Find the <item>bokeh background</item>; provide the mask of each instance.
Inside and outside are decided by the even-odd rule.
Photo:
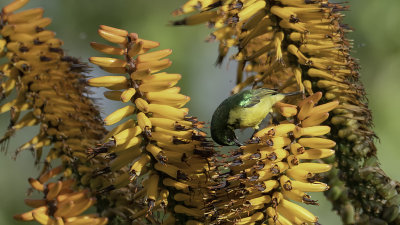
[[[235,62],[226,62],[219,68],[214,66],[217,53],[217,44],[204,42],[210,31],[203,25],[191,27],[173,27],[168,24],[174,19],[169,13],[185,2],[185,0],[54,0],[32,0],[25,8],[40,7],[45,8],[45,16],[52,18],[53,22],[49,29],[57,32],[57,36],[66,42],[64,47],[69,55],[78,57],[87,63],[87,57],[100,55],[89,47],[89,41],[105,42],[97,36],[97,26],[103,24],[117,27],[138,33],[141,38],[159,41],[162,48],[173,48],[173,54],[169,57],[174,63],[167,71],[182,74],[183,78],[179,84],[182,88],[182,92],[192,98],[189,104],[191,114],[198,116],[201,120],[210,121],[213,111],[223,99],[229,96],[230,89],[234,86]],[[354,40],[354,51],[353,56],[360,59],[362,80],[368,93],[369,105],[374,117],[375,131],[380,138],[377,142],[379,156],[382,167],[388,175],[395,179],[400,180],[399,164],[400,156],[399,140],[400,128],[400,31],[399,27],[400,15],[400,1],[396,0],[377,1],[373,0],[350,0],[351,9],[347,13],[346,22],[356,30],[348,35]],[[10,141],[8,154],[0,153],[0,225],[22,224],[12,220],[12,215],[29,210],[23,203],[28,186],[27,177],[37,177],[38,169],[33,166],[32,155],[28,152],[22,152],[16,161],[11,160],[12,151],[20,145],[31,139],[37,133],[37,127],[23,129]],[[323,199],[322,195],[311,195],[320,199],[320,206],[309,209],[320,217],[320,223],[326,225],[340,224],[339,216],[330,211],[331,205]],[[101,93],[102,89],[96,89],[94,94],[104,116],[122,105],[105,100]],[[0,134],[2,135],[8,125],[9,114],[1,114],[0,119]],[[99,76],[105,74],[94,67],[90,75]],[[1,8],[12,0],[0,0]]]

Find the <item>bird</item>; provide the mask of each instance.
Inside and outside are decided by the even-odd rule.
[[[222,102],[213,113],[210,127],[212,139],[220,145],[227,146],[237,145],[238,146],[242,146],[237,137],[234,131],[237,129],[241,129],[250,127],[255,129],[257,131],[261,122],[271,111],[274,104],[284,99],[286,96],[304,93],[300,91],[287,93],[281,93],[276,90],[267,88],[259,88],[257,89],[244,90],[229,97]]]

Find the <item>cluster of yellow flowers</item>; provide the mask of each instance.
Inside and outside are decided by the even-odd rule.
[[[14,215],[14,219],[22,221],[28,221],[35,220],[41,224],[46,225],[78,225],[82,224],[103,225],[107,224],[109,218],[105,217],[99,217],[95,214],[80,215],[89,208],[96,202],[96,198],[90,197],[88,189],[76,190],[75,187],[76,180],[69,178],[64,179],[63,177],[55,182],[47,182],[52,178],[63,172],[66,173],[65,168],[59,166],[43,174],[37,179],[29,178],[29,182],[33,189],[43,193],[44,195],[43,199],[25,199],[25,204],[35,209],[21,214]]]
[[[373,142],[375,135],[371,128],[371,114],[368,108],[364,89],[359,80],[357,60],[350,56],[353,41],[346,38],[346,33],[352,31],[342,20],[344,15],[340,12],[349,8],[339,3],[332,3],[327,0],[278,0],[274,1],[260,0],[189,0],[173,13],[173,15],[192,14],[183,19],[174,22],[173,25],[193,25],[207,23],[210,28],[215,28],[207,41],[219,40],[219,56],[216,63],[221,63],[231,47],[237,47],[237,53],[230,58],[237,61],[237,86],[231,91],[235,94],[247,86],[277,88],[282,92],[289,92],[300,89],[305,91],[310,95],[321,90],[323,94],[322,102],[339,101],[339,106],[335,109],[327,122],[332,129],[329,137],[337,142],[340,149],[335,156],[342,179],[352,190],[350,194],[336,176],[339,172],[332,170],[330,184],[333,188],[328,195],[334,204],[334,208],[339,211],[346,224],[374,220],[392,222],[397,217],[396,213],[383,213],[396,211],[398,205],[394,199],[398,192],[395,184],[379,167],[376,157],[376,149]],[[363,195],[377,200],[373,203],[361,200]],[[371,172],[370,166],[375,172],[367,176],[366,171]],[[379,182],[385,184],[376,186]]]
[[[173,224],[177,221],[184,222],[184,218],[174,218],[175,214],[201,218],[204,213],[202,209],[203,202],[201,190],[208,186],[209,166],[206,158],[213,155],[212,143],[207,141],[205,133],[198,129],[204,125],[195,118],[187,116],[188,108],[182,108],[191,98],[179,93],[180,89],[174,85],[182,78],[180,74],[158,72],[171,66],[171,61],[164,58],[172,53],[170,49],[150,51],[154,48],[158,47],[160,43],[139,38],[137,34],[128,32],[117,28],[101,25],[98,31],[99,35],[115,45],[108,45],[97,43],[90,43],[93,48],[103,53],[120,56],[124,58],[104,57],[90,57],[89,60],[104,70],[118,75],[102,76],[89,79],[87,84],[98,87],[104,87],[111,90],[104,92],[104,96],[109,99],[126,103],[127,105],[113,112],[104,119],[105,125],[111,125],[126,119],[105,137],[103,145],[91,150],[91,155],[105,158],[109,160],[109,165],[92,172],[97,175],[107,175],[121,170],[125,171],[116,178],[116,182],[108,186],[103,186],[101,192],[118,189],[132,182],[138,191],[133,199],[139,207],[133,207],[129,206],[132,210],[128,220],[139,221],[147,219],[165,224]],[[155,212],[161,209],[165,215],[160,219]],[[175,204],[168,204],[173,200]]]
[[[316,105],[321,98],[323,93],[318,92],[294,105],[283,103],[277,103],[276,107],[284,119],[277,125],[271,125],[255,133],[249,143],[233,152],[232,158],[226,166],[218,169],[224,171],[222,182],[218,185],[211,188],[216,198],[211,207],[216,213],[210,223],[237,224],[253,224],[257,221],[264,221],[270,224],[308,224],[317,222],[318,218],[309,211],[290,201],[291,200],[308,204],[318,205],[306,192],[319,192],[328,190],[330,186],[319,181],[319,174],[331,170],[331,164],[312,162],[310,160],[322,159],[333,155],[335,151],[331,149],[337,144],[324,136],[330,132],[330,127],[319,125],[329,117],[329,112],[338,105],[337,101]]]
[[[104,135],[105,131],[99,119],[99,113],[90,99],[84,96],[86,89],[82,73],[87,67],[73,57],[65,56],[61,47],[62,41],[56,38],[54,32],[45,29],[51,22],[51,18],[43,18],[43,9],[36,8],[14,13],[12,13],[27,1],[16,1],[3,8],[1,18],[3,24],[0,33],[4,37],[0,41],[2,53],[10,61],[1,65],[2,78],[1,89],[2,97],[6,98],[16,89],[16,98],[0,106],[0,114],[11,110],[11,119],[8,131],[0,141],[5,142],[15,131],[24,127],[40,124],[40,133],[30,141],[18,148],[18,152],[27,149],[33,149],[40,159],[43,146],[54,146],[49,152],[46,161],[48,165],[54,158],[61,158],[65,163],[75,159],[86,161],[86,148],[94,144]],[[19,118],[24,111],[23,117]]]
[[[42,224],[80,224],[84,221],[96,224],[107,224],[107,218],[100,217],[96,214],[85,216],[78,216],[93,204],[95,199],[90,196],[93,192],[79,190],[78,186],[82,186],[73,178],[76,164],[88,166],[92,163],[100,163],[95,161],[91,162],[87,160],[86,149],[98,143],[105,133],[98,111],[90,98],[86,97],[87,91],[83,73],[88,67],[72,57],[64,55],[61,46],[63,42],[55,37],[55,33],[44,28],[51,23],[51,18],[43,18],[43,9],[37,8],[14,12],[26,4],[28,0],[17,0],[4,7],[1,13],[0,48],[2,57],[9,59],[0,66],[1,76],[1,86],[0,93],[2,100],[10,100],[0,106],[0,113],[11,111],[11,120],[7,132],[0,142],[5,143],[15,131],[30,126],[39,125],[40,129],[38,134],[29,141],[18,148],[17,153],[30,148],[36,156],[36,164],[42,163],[42,153],[49,149],[45,158],[41,174],[38,179],[31,178],[29,181],[33,188],[44,193],[46,199],[38,200],[26,200],[26,204],[37,209],[15,216],[16,219],[26,221],[34,219]],[[45,183],[52,177],[62,172],[64,173],[58,182]],[[63,165],[50,170],[60,160]]]
[[[159,44],[122,29],[101,25],[97,33],[111,44],[91,43],[93,49],[113,57],[90,57],[88,61],[113,74],[84,80],[87,66],[75,58],[64,55],[61,40],[55,38],[55,33],[46,29],[52,19],[43,17],[43,9],[37,8],[16,12],[30,0],[15,0],[2,9],[0,16],[0,56],[7,60],[0,68],[0,101],[8,101],[0,106],[0,113],[10,112],[11,118],[8,130],[0,142],[4,146],[15,131],[25,127],[39,125],[40,131],[35,137],[17,149],[16,154],[29,148],[36,154],[36,163],[41,162],[43,151],[49,148],[42,171],[37,179],[29,178],[32,188],[44,194],[43,199],[25,199],[26,204],[34,209],[13,217],[24,222],[34,220],[42,224],[149,224],[182,224],[191,225],[214,224],[318,224],[318,217],[294,202],[318,205],[306,192],[320,192],[329,190],[328,196],[347,224],[362,223],[366,221],[394,223],[400,219],[396,186],[378,167],[371,126],[371,116],[366,104],[364,90],[358,79],[358,64],[349,54],[353,43],[344,36],[350,29],[342,23],[342,11],[348,7],[324,0],[190,0],[174,12],[175,16],[194,12],[182,20],[174,21],[173,25],[193,25],[205,23],[214,30],[207,41],[219,41],[218,65],[222,62],[231,47],[237,47],[238,52],[230,58],[238,62],[237,84],[231,93],[236,93],[249,86],[277,88],[283,93],[304,90],[303,98],[288,97],[288,103],[279,102],[275,104],[275,123],[257,131],[245,145],[227,155],[215,153],[213,144],[202,130],[204,123],[189,115],[189,109],[184,107],[190,98],[182,94],[176,85],[182,75],[162,72],[172,65],[167,57],[172,53],[172,49],[154,50]],[[109,89],[103,93],[107,99],[124,102],[126,105],[110,114],[102,121],[92,100],[87,97],[87,85]],[[338,171],[326,162],[333,161],[336,147],[336,163],[345,184],[351,187],[351,192],[339,181]],[[94,204],[100,214],[80,215]],[[103,125],[117,125],[108,134]],[[51,169],[60,160],[62,165]],[[362,201],[363,196],[374,200]],[[325,176],[327,184],[320,182]]]

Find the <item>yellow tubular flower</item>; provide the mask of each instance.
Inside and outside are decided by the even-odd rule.
[[[35,220],[41,224],[82,224],[87,223],[99,225],[105,225],[108,221],[108,217],[101,217],[97,214],[80,215],[89,208],[96,202],[95,198],[91,197],[88,189],[77,190],[76,187],[77,183],[74,179],[66,178],[62,175],[57,182],[47,182],[64,171],[65,167],[59,166],[41,175],[38,179],[30,178],[29,181],[32,187],[37,190],[43,192],[44,196],[43,199],[25,199],[25,203],[34,209],[27,212],[16,215],[14,215],[14,219],[21,221],[30,221]]]
[[[117,28],[101,25],[98,33],[106,40],[120,45],[116,46],[95,43],[91,43],[93,48],[103,53],[123,56],[125,58],[99,57],[91,57],[89,60],[106,71],[119,74],[92,78],[87,81],[89,85],[97,87],[105,87],[112,90],[104,93],[108,99],[125,102],[126,106],[116,110],[104,119],[106,125],[114,124],[129,119],[112,130],[106,137],[103,145],[93,148],[90,153],[92,157],[98,155],[110,161],[108,165],[93,172],[97,179],[106,178],[111,174],[128,182],[120,182],[118,186],[115,180],[96,187],[100,193],[111,192],[104,198],[110,198],[118,193],[127,193],[127,201],[117,201],[116,205],[119,216],[123,215],[125,220],[139,223],[145,218],[149,220],[160,221],[159,214],[154,212],[166,209],[163,224],[176,224],[176,218],[184,216],[188,220],[194,217],[203,221],[204,213],[204,198],[191,198],[174,206],[175,199],[167,194],[162,194],[164,189],[168,193],[186,193],[190,190],[196,189],[195,193],[207,193],[207,187],[216,183],[208,181],[211,172],[206,159],[213,154],[212,144],[206,140],[205,133],[199,130],[204,124],[193,117],[188,117],[188,108],[182,108],[191,98],[179,93],[180,88],[174,86],[181,78],[181,74],[172,74],[160,71],[171,66],[170,60],[165,58],[173,52],[169,49],[152,51],[152,49],[158,47],[160,43],[139,38],[137,34],[128,32]],[[139,191],[131,200],[123,185],[131,186]],[[137,202],[136,206],[132,205],[129,201]],[[140,206],[144,203],[148,205],[144,208]]]

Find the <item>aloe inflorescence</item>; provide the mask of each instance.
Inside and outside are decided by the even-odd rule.
[[[11,112],[11,119],[6,133],[0,141],[4,144],[16,131],[29,126],[39,125],[39,133],[29,141],[17,149],[15,156],[22,151],[31,150],[35,155],[37,165],[44,165],[38,179],[30,178],[29,182],[33,189],[44,193],[44,199],[25,199],[26,204],[34,209],[25,213],[13,216],[15,219],[23,221],[35,220],[42,224],[70,224],[84,221],[95,224],[106,224],[108,219],[95,214],[82,216],[80,214],[93,205],[96,200],[92,191],[82,190],[82,184],[79,180],[80,175],[77,165],[88,166],[102,162],[95,160],[88,161],[85,153],[87,148],[98,143],[105,133],[98,111],[91,99],[87,97],[88,92],[86,88],[84,71],[89,67],[75,58],[65,55],[61,47],[63,42],[55,37],[55,32],[45,29],[51,22],[51,18],[43,18],[43,9],[37,8],[15,12],[29,1],[14,1],[2,9],[1,16],[1,42],[2,56],[7,58],[0,68],[2,76],[1,89],[1,95],[3,103],[0,107],[0,113]],[[58,176],[58,181],[49,181],[54,177]],[[41,154],[46,154],[44,161]],[[62,165],[52,168],[61,162]]]
[[[298,88],[305,91],[310,95],[321,90],[323,94],[321,102],[338,101],[339,105],[325,123],[332,128],[329,137],[337,143],[335,158],[338,167],[330,173],[328,181],[331,188],[327,195],[341,215],[345,224],[360,223],[370,221],[392,223],[399,220],[396,183],[391,181],[379,167],[374,143],[375,135],[371,129],[372,121],[371,113],[367,106],[364,88],[359,80],[358,62],[350,56],[353,41],[346,38],[346,34],[352,29],[342,22],[343,16],[342,12],[349,8],[339,3],[334,3],[324,0],[255,0],[191,1],[186,3],[172,14],[178,15],[197,12],[173,23],[175,25],[192,25],[204,23],[215,29],[207,40],[212,41],[219,41],[219,55],[217,63],[221,63],[231,47],[235,47],[238,52],[230,57],[238,62],[237,75],[237,86],[232,90],[235,93],[250,85],[254,87],[266,87],[292,90]]]
[[[166,57],[172,53],[171,49],[154,50],[161,44],[155,41],[147,40],[125,30],[103,25],[97,31],[110,44],[91,42],[92,48],[110,57],[90,57],[89,61],[110,74],[87,79],[88,65],[73,57],[65,55],[62,46],[63,42],[55,37],[55,32],[46,29],[52,19],[43,17],[43,9],[39,8],[18,11],[30,0],[15,0],[3,8],[0,15],[0,55],[3,63],[0,67],[0,113],[10,112],[10,121],[6,133],[0,140],[2,150],[7,149],[8,140],[21,128],[39,125],[39,133],[17,149],[15,156],[20,152],[30,150],[35,154],[35,165],[44,165],[38,177],[28,179],[31,189],[43,194],[39,199],[28,197],[25,202],[32,210],[13,216],[18,221],[36,221],[42,224],[183,224],[191,225],[212,224],[318,224],[318,216],[302,207],[300,203],[317,206],[318,202],[312,198],[310,192],[325,192],[342,218],[344,224],[400,224],[398,186],[379,167],[374,144],[375,134],[371,129],[372,121],[363,86],[359,81],[358,64],[350,55],[353,42],[345,37],[351,29],[341,21],[348,6],[323,0],[189,0],[172,14],[177,15],[192,14],[171,24],[178,26],[206,23],[213,31],[206,41],[219,41],[217,64],[221,64],[232,47],[238,50],[229,59],[237,61],[237,78],[232,93],[237,93],[248,87],[276,89],[281,93],[302,92],[303,96],[293,96],[275,104],[271,122],[257,130],[244,145],[225,154],[215,151],[215,145],[203,130],[204,123],[189,114],[189,109],[183,107],[191,98],[182,94],[176,85],[181,78],[180,74],[162,72],[172,64]],[[88,86],[107,88],[104,97],[125,104],[102,120],[94,101],[89,96]],[[94,205],[98,213],[83,213]],[[103,126],[118,125],[109,132]]]
[[[86,162],[85,148],[96,143],[106,133],[101,123],[99,113],[97,109],[90,98],[86,97],[88,93],[84,81],[87,65],[72,57],[65,55],[61,47],[63,42],[55,37],[55,32],[45,29],[51,22],[51,18],[43,18],[43,9],[39,8],[30,9],[15,13],[16,8],[12,7],[24,1],[16,1],[3,8],[1,16],[2,26],[1,32],[2,38],[2,46],[5,51],[3,55],[9,60],[1,66],[4,82],[2,82],[2,95],[8,102],[2,104],[0,113],[10,112],[11,117],[7,132],[0,141],[4,143],[12,136],[15,131],[28,126],[40,125],[40,132],[28,142],[19,147],[16,154],[27,149],[33,149],[39,161],[43,147],[52,146],[45,160],[44,172],[46,171],[51,161],[60,157],[65,164],[77,160]],[[11,95],[15,91],[15,97]]]
[[[174,86],[181,78],[181,74],[173,74],[159,71],[167,68],[171,65],[171,61],[164,58],[172,53],[170,49],[151,51],[159,46],[158,42],[142,39],[135,33],[129,33],[122,29],[101,25],[98,31],[99,35],[113,44],[109,45],[92,42],[92,47],[100,52],[115,55],[111,57],[90,57],[89,61],[99,66],[105,71],[115,74],[88,79],[88,84],[92,86],[105,87],[111,91],[104,92],[105,97],[112,100],[125,102],[125,106],[113,112],[103,120],[107,126],[123,121],[105,137],[103,145],[90,149],[88,157],[97,156],[109,160],[108,166],[92,171],[95,177],[107,176],[112,173],[119,174],[114,182],[107,182],[99,188],[98,192],[119,192],[129,196],[129,191],[133,189],[137,190],[130,202],[116,204],[116,209],[130,208],[124,219],[131,222],[150,221],[166,224],[184,223],[189,220],[203,220],[205,199],[207,195],[207,187],[214,184],[209,178],[214,173],[208,159],[214,154],[213,145],[207,138],[205,133],[199,129],[203,127],[203,122],[198,121],[196,117],[188,116],[188,108],[182,108],[191,98],[179,93],[181,88]],[[120,189],[128,185],[132,187],[125,192]]]
[[[35,209],[14,216],[14,219],[21,221],[26,221],[35,220],[41,224],[48,224],[60,225],[64,224],[68,225],[79,224],[105,225],[108,221],[108,217],[99,217],[99,215],[95,213],[82,215],[82,213],[88,209],[96,203],[96,198],[90,196],[90,189],[83,189],[77,190],[76,186],[77,184],[76,180],[70,177],[63,171],[66,169],[60,166],[52,169],[44,173],[37,179],[29,178],[29,182],[32,188],[44,194],[43,199],[25,199],[25,204]],[[59,180],[54,182],[49,182],[50,179],[59,175],[64,172],[64,176],[59,177]]]
[[[214,224],[255,224],[259,223],[278,224],[312,224],[318,222],[318,217],[293,201],[313,205],[318,205],[317,201],[313,200],[307,192],[320,192],[328,190],[329,186],[321,181],[321,174],[330,170],[332,166],[329,164],[311,161],[328,157],[336,153],[332,149],[336,143],[324,136],[330,132],[330,127],[319,125],[328,118],[329,112],[337,106],[338,102],[335,101],[320,105],[316,105],[323,95],[318,92],[296,104],[276,103],[276,110],[280,112],[276,115],[277,125],[271,124],[255,133],[247,144],[233,151],[230,157],[225,163],[220,159],[216,161],[221,172],[219,185],[211,187],[211,192],[216,197],[214,203],[209,206],[209,214],[213,215],[207,223]]]

